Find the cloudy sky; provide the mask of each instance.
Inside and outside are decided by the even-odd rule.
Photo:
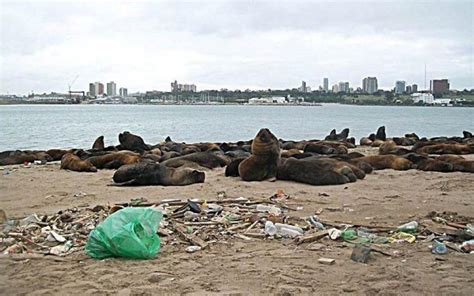
[[[1,1],[1,76],[0,93],[21,94],[55,91],[66,92],[70,82],[79,75],[72,89],[86,90],[90,81],[116,81],[119,87],[129,87],[129,92],[152,90],[169,90],[171,81],[175,79],[183,83],[195,83],[199,89],[242,89],[293,88],[304,80],[313,88],[321,86],[323,77],[328,77],[331,84],[341,81],[349,81],[352,87],[360,86],[363,76],[377,76],[381,88],[393,88],[396,79],[424,86],[424,65],[427,64],[428,78],[449,78],[454,89],[473,88],[474,1],[244,1],[100,1],[33,1]]]

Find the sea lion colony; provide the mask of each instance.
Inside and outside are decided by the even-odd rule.
[[[154,145],[147,144],[140,136],[127,132],[119,134],[119,146],[105,146],[103,135],[97,138],[91,149],[52,149],[45,151],[8,151],[0,152],[0,166],[37,161],[45,162],[61,160],[61,169],[82,172],[95,172],[99,169],[116,169],[113,180],[117,185],[153,185],[176,186],[204,182],[206,170],[225,166],[225,176],[238,177],[245,181],[260,181],[270,179],[287,180],[315,185],[343,184],[363,179],[374,170],[392,169],[397,170],[416,169],[426,171],[452,172],[454,171],[474,173],[474,161],[467,160],[460,155],[474,153],[474,138],[470,132],[464,130],[463,137],[450,137],[420,138],[414,132],[401,137],[386,138],[385,127],[381,126],[376,133],[360,139],[360,145],[379,147],[379,154],[367,156],[358,152],[351,152],[350,149],[356,147],[354,138],[349,138],[348,127],[338,134],[335,129],[323,140],[288,141],[276,138],[268,129],[261,129],[253,140],[230,143],[196,143],[190,144],[173,142],[169,136],[161,143]]]

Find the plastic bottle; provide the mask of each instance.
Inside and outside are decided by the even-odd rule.
[[[416,231],[418,227],[418,223],[415,221],[411,221],[411,222],[404,224],[398,227],[397,230],[400,231],[410,233],[412,233]]]
[[[434,254],[444,254],[448,253],[448,250],[445,244],[436,240],[433,241],[432,252]]]
[[[267,212],[274,215],[279,216],[281,213],[281,209],[275,206],[271,206],[259,204],[259,205],[256,206],[256,210],[259,212]]]
[[[319,222],[317,217],[315,216],[310,216],[309,219],[311,224],[317,228],[318,229],[324,230],[325,228],[325,226],[320,222]]]
[[[303,229],[297,226],[286,224],[279,223],[275,223],[275,225],[278,231],[279,230],[284,228],[286,229],[290,229],[299,233],[302,234],[304,233]]]
[[[272,236],[276,234],[277,233],[277,229],[273,223],[274,222],[269,221],[266,221],[265,226],[265,233]]]

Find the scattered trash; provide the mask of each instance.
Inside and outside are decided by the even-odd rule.
[[[193,253],[202,249],[200,246],[190,246],[185,249],[187,251],[185,252],[192,253]]]
[[[72,247],[72,243],[71,241],[67,241],[64,245],[59,245],[54,247],[49,250],[49,254],[58,256],[62,256],[66,254]]]
[[[139,259],[148,259],[153,257],[158,253],[160,246],[160,239],[156,232],[162,218],[162,213],[152,208],[138,208],[128,207],[114,213],[108,217],[90,233],[85,249],[86,253],[92,257],[100,259],[108,257],[123,257]]]
[[[256,207],[256,210],[259,212],[266,212],[273,215],[277,216],[281,215],[281,209],[275,206],[271,205],[272,206],[258,204]]]
[[[406,242],[411,243],[415,242],[416,238],[415,236],[409,233],[401,232],[397,232],[389,238],[389,241],[393,243],[394,242],[398,243],[402,242]]]
[[[466,241],[461,244],[461,249],[466,252],[470,252],[469,253],[474,251],[474,239],[472,240]]]
[[[341,235],[342,232],[339,230],[335,228],[332,228],[328,230],[329,235],[332,240],[334,240],[338,239]]]
[[[418,223],[415,221],[411,221],[411,222],[404,224],[398,227],[397,230],[403,232],[408,233],[412,233],[416,232],[416,231],[418,227]]]
[[[331,265],[335,263],[335,259],[327,258],[321,258],[317,260],[319,261],[318,262],[321,264],[327,265]]]
[[[351,260],[362,263],[367,263],[369,257],[370,251],[371,253],[371,248],[361,245],[355,245],[352,252],[351,256]]]
[[[448,253],[448,250],[445,244],[441,242],[437,241],[439,240],[434,240],[433,242],[432,249],[431,249],[433,254],[444,254]]]

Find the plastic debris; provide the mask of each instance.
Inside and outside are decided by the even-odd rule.
[[[448,250],[445,244],[441,242],[437,241],[439,240],[434,240],[433,242],[432,249],[431,249],[433,254],[444,254],[448,253]]]
[[[185,252],[192,253],[193,253],[202,249],[200,246],[190,246],[185,249],[187,251]]]
[[[405,242],[412,243],[416,241],[416,237],[413,235],[409,233],[401,232],[397,232],[389,238],[389,241],[393,243],[394,242],[398,243],[403,242]]]
[[[361,245],[355,245],[352,252],[351,256],[351,260],[362,263],[367,263],[369,257],[370,251],[371,253],[371,248]]]
[[[415,221],[411,221],[411,222],[401,225],[398,228],[397,226],[397,230],[403,232],[408,233],[412,233],[416,232],[416,231],[418,227],[418,223]]]
[[[339,230],[335,228],[332,228],[328,230],[329,235],[332,240],[334,240],[338,239],[341,235],[342,232]]]
[[[335,263],[335,259],[327,258],[320,258],[319,260],[318,258],[318,263],[326,265],[333,265]]]

